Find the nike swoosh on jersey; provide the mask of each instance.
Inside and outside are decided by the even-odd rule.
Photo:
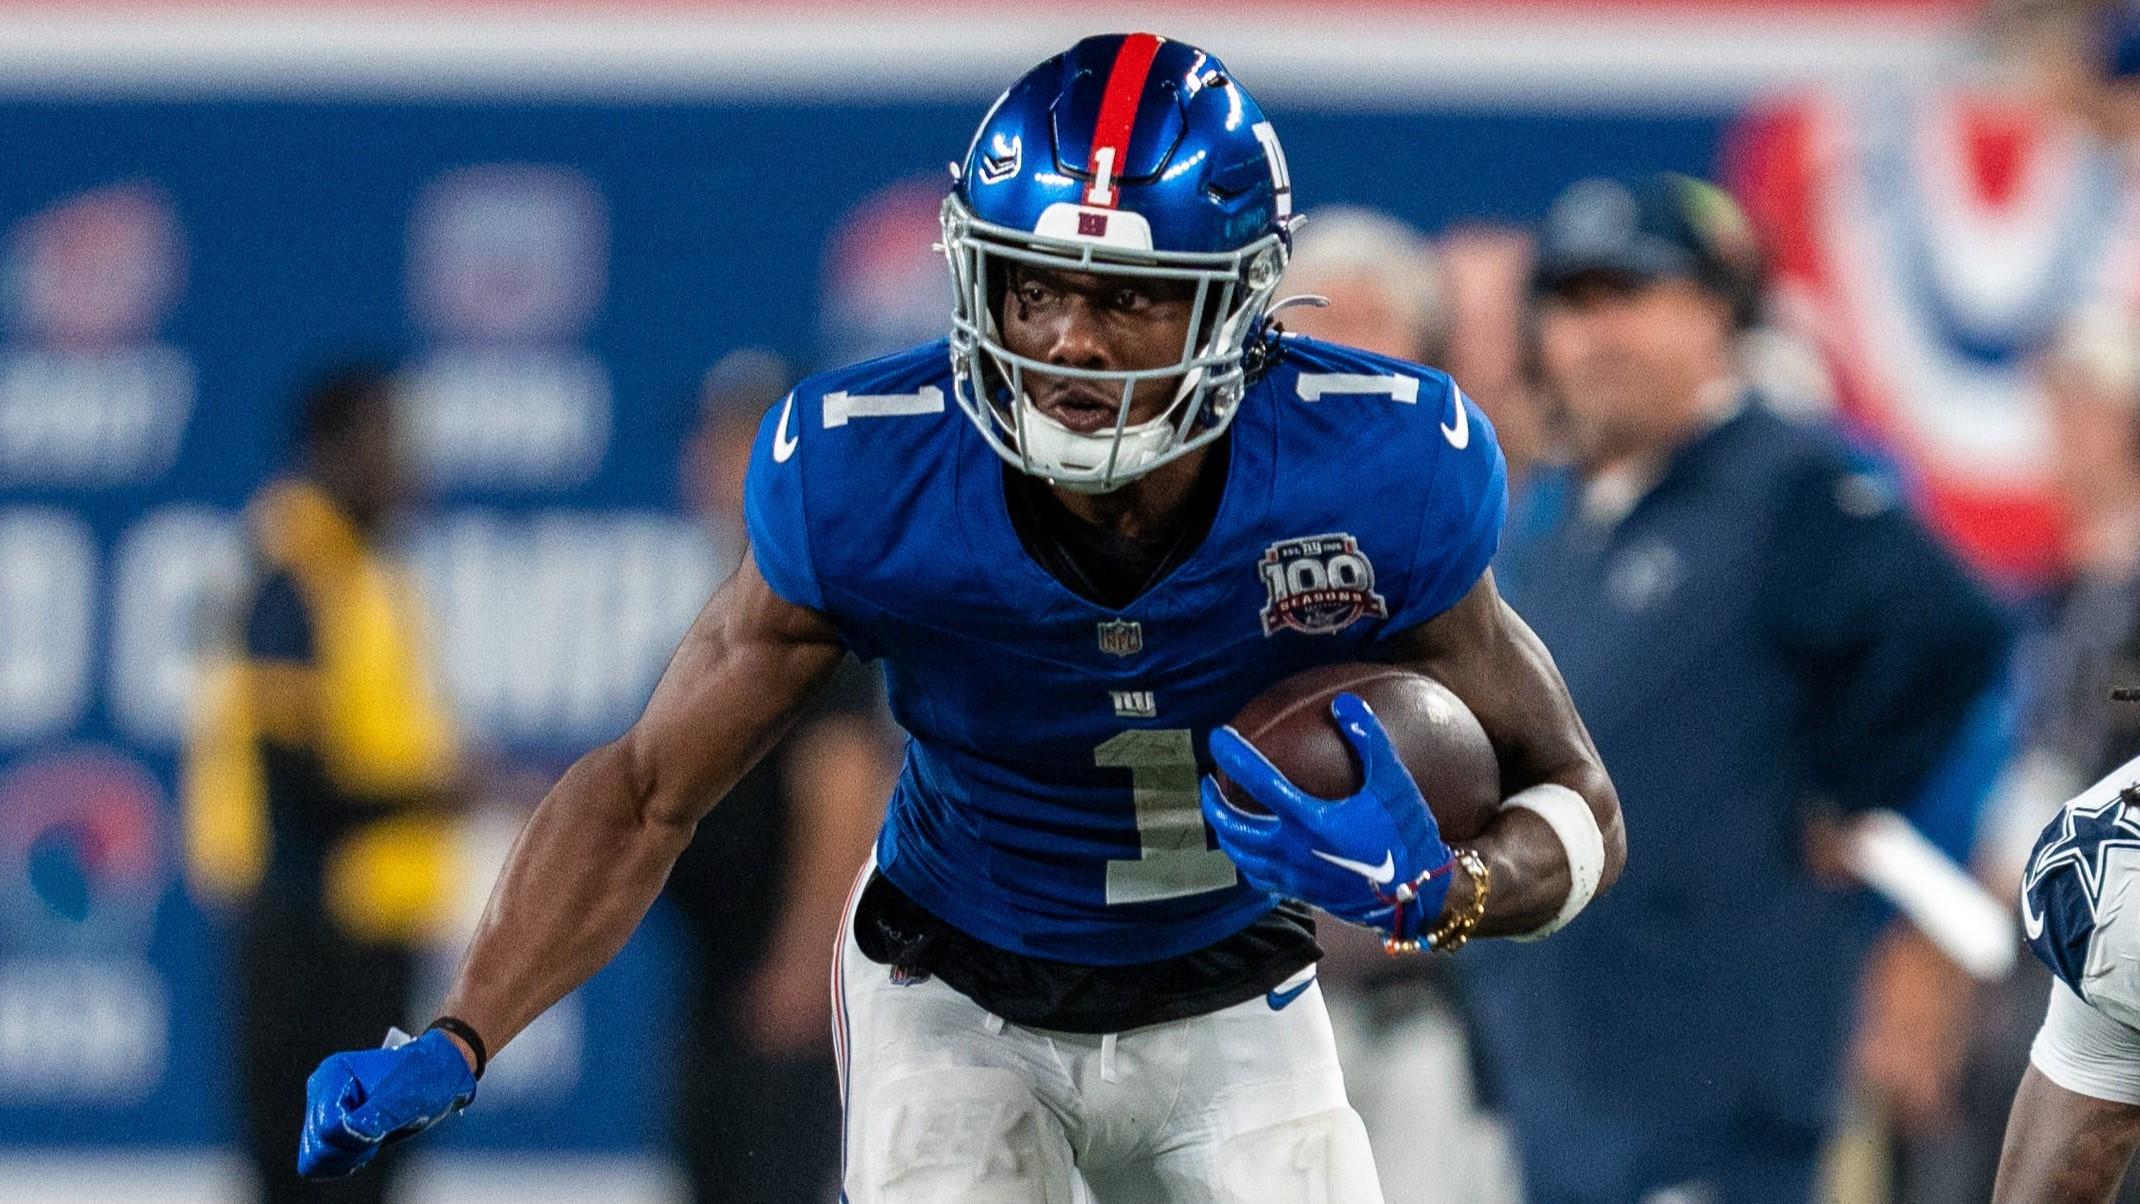
[[[1460,452],[1468,446],[1469,438],[1468,408],[1460,389],[1452,388],[1456,422],[1453,428],[1445,422],[1439,428],[1451,446]]]
[[[2027,939],[2032,941],[2041,938],[2044,926],[2044,916],[2034,911],[2026,887],[2021,896],[2021,909],[2024,929]]]
[[[1267,1003],[1272,1011],[1281,1011],[1314,985],[1315,979],[1311,977],[1291,988],[1282,990],[1274,989],[1267,993]]]
[[[793,396],[792,391],[786,400],[775,434],[773,458],[776,463],[785,462],[790,459],[799,443],[799,439],[789,435],[789,424],[792,412]]]
[[[1393,853],[1388,849],[1379,866],[1345,858],[1318,850],[1311,850],[1315,856],[1328,862],[1353,871],[1378,884],[1387,884],[1394,880],[1395,872]]]

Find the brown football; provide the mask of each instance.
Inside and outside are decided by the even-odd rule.
[[[1347,663],[1318,667],[1286,678],[1251,701],[1232,721],[1232,726],[1304,792],[1326,799],[1344,798],[1360,789],[1363,773],[1330,711],[1330,700],[1339,692],[1352,692],[1368,702],[1435,814],[1445,840],[1455,844],[1477,837],[1501,805],[1498,765],[1489,740],[1469,708],[1448,689],[1427,675],[1387,664]],[[1264,808],[1220,776],[1227,799],[1243,810],[1260,811]]]

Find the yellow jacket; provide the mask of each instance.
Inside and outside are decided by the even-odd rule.
[[[411,584],[404,573],[373,550],[328,496],[308,482],[289,480],[270,485],[253,501],[248,514],[265,576],[286,569],[310,619],[312,655],[306,660],[254,658],[233,638],[206,673],[194,713],[182,784],[189,877],[198,893],[233,900],[256,891],[271,859],[270,794],[260,751],[264,741],[313,750],[339,793],[376,815],[354,826],[326,852],[322,896],[337,924],[356,938],[409,944],[432,936],[443,917],[453,876],[454,833],[450,822],[430,807],[450,781],[456,754],[452,727],[427,669],[428,654]]]

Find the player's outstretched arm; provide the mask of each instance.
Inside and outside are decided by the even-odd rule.
[[[1994,1204],[2104,1204],[2114,1198],[2140,1139],[2140,1105],[2098,1099],[2064,1089],[2031,1065],[2022,1080],[2011,1111],[1993,1198]]]
[[[1602,864],[1589,867],[1597,876],[1594,893],[1601,894],[1618,879],[1625,862],[1625,838],[1618,796],[1549,652],[1520,616],[1502,600],[1489,570],[1463,598],[1444,613],[1393,639],[1387,659],[1433,676],[1466,702],[1493,743],[1501,766],[1504,793],[1514,800],[1540,803],[1505,807],[1481,836],[1469,843],[1491,870],[1491,893],[1477,935],[1529,934],[1557,924],[1575,889],[1569,841],[1556,831],[1554,791],[1522,797],[1525,791],[1542,787],[1568,790],[1586,806],[1602,839]],[[1466,915],[1472,904],[1472,884],[1460,874],[1443,908],[1446,915]]]
[[[620,738],[589,753],[569,769],[537,809],[513,847],[445,1008],[473,1026],[494,1051],[615,956],[655,900],[701,818],[783,734],[817,686],[832,673],[844,651],[828,619],[776,596],[748,557],[703,609],[672,658],[640,719]]]
[[[828,619],[776,596],[749,557],[706,605],[671,659],[643,715],[624,736],[587,754],[569,769],[538,807],[516,840],[445,1006],[495,1054],[537,1016],[612,960],[650,908],[700,820],[786,729],[810,694],[836,668],[844,649]],[[458,1036],[435,1031],[399,1050],[336,1055],[308,1083],[308,1116],[301,1139],[300,1170],[315,1177],[349,1173],[367,1163],[382,1143],[423,1129],[473,1096],[474,1050]]]

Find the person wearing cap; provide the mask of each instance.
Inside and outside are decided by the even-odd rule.
[[[1860,971],[1882,925],[1878,907],[1815,871],[1809,837],[1830,815],[1908,803],[1940,770],[2003,659],[2002,619],[1964,571],[1829,432],[1781,416],[1746,382],[1737,340],[1755,317],[1760,272],[1742,217],[1719,189],[1668,174],[1632,184],[1590,179],[1566,190],[1544,221],[1532,284],[1532,335],[1568,463],[1533,480],[1526,521],[1512,526],[1495,566],[1506,594],[1549,643],[1640,823],[1625,888],[1554,941],[1507,956],[1497,949],[1463,967],[1490,1076],[1516,1140],[1531,1204],[1656,1200],[1808,1201],[1835,1113]]]

